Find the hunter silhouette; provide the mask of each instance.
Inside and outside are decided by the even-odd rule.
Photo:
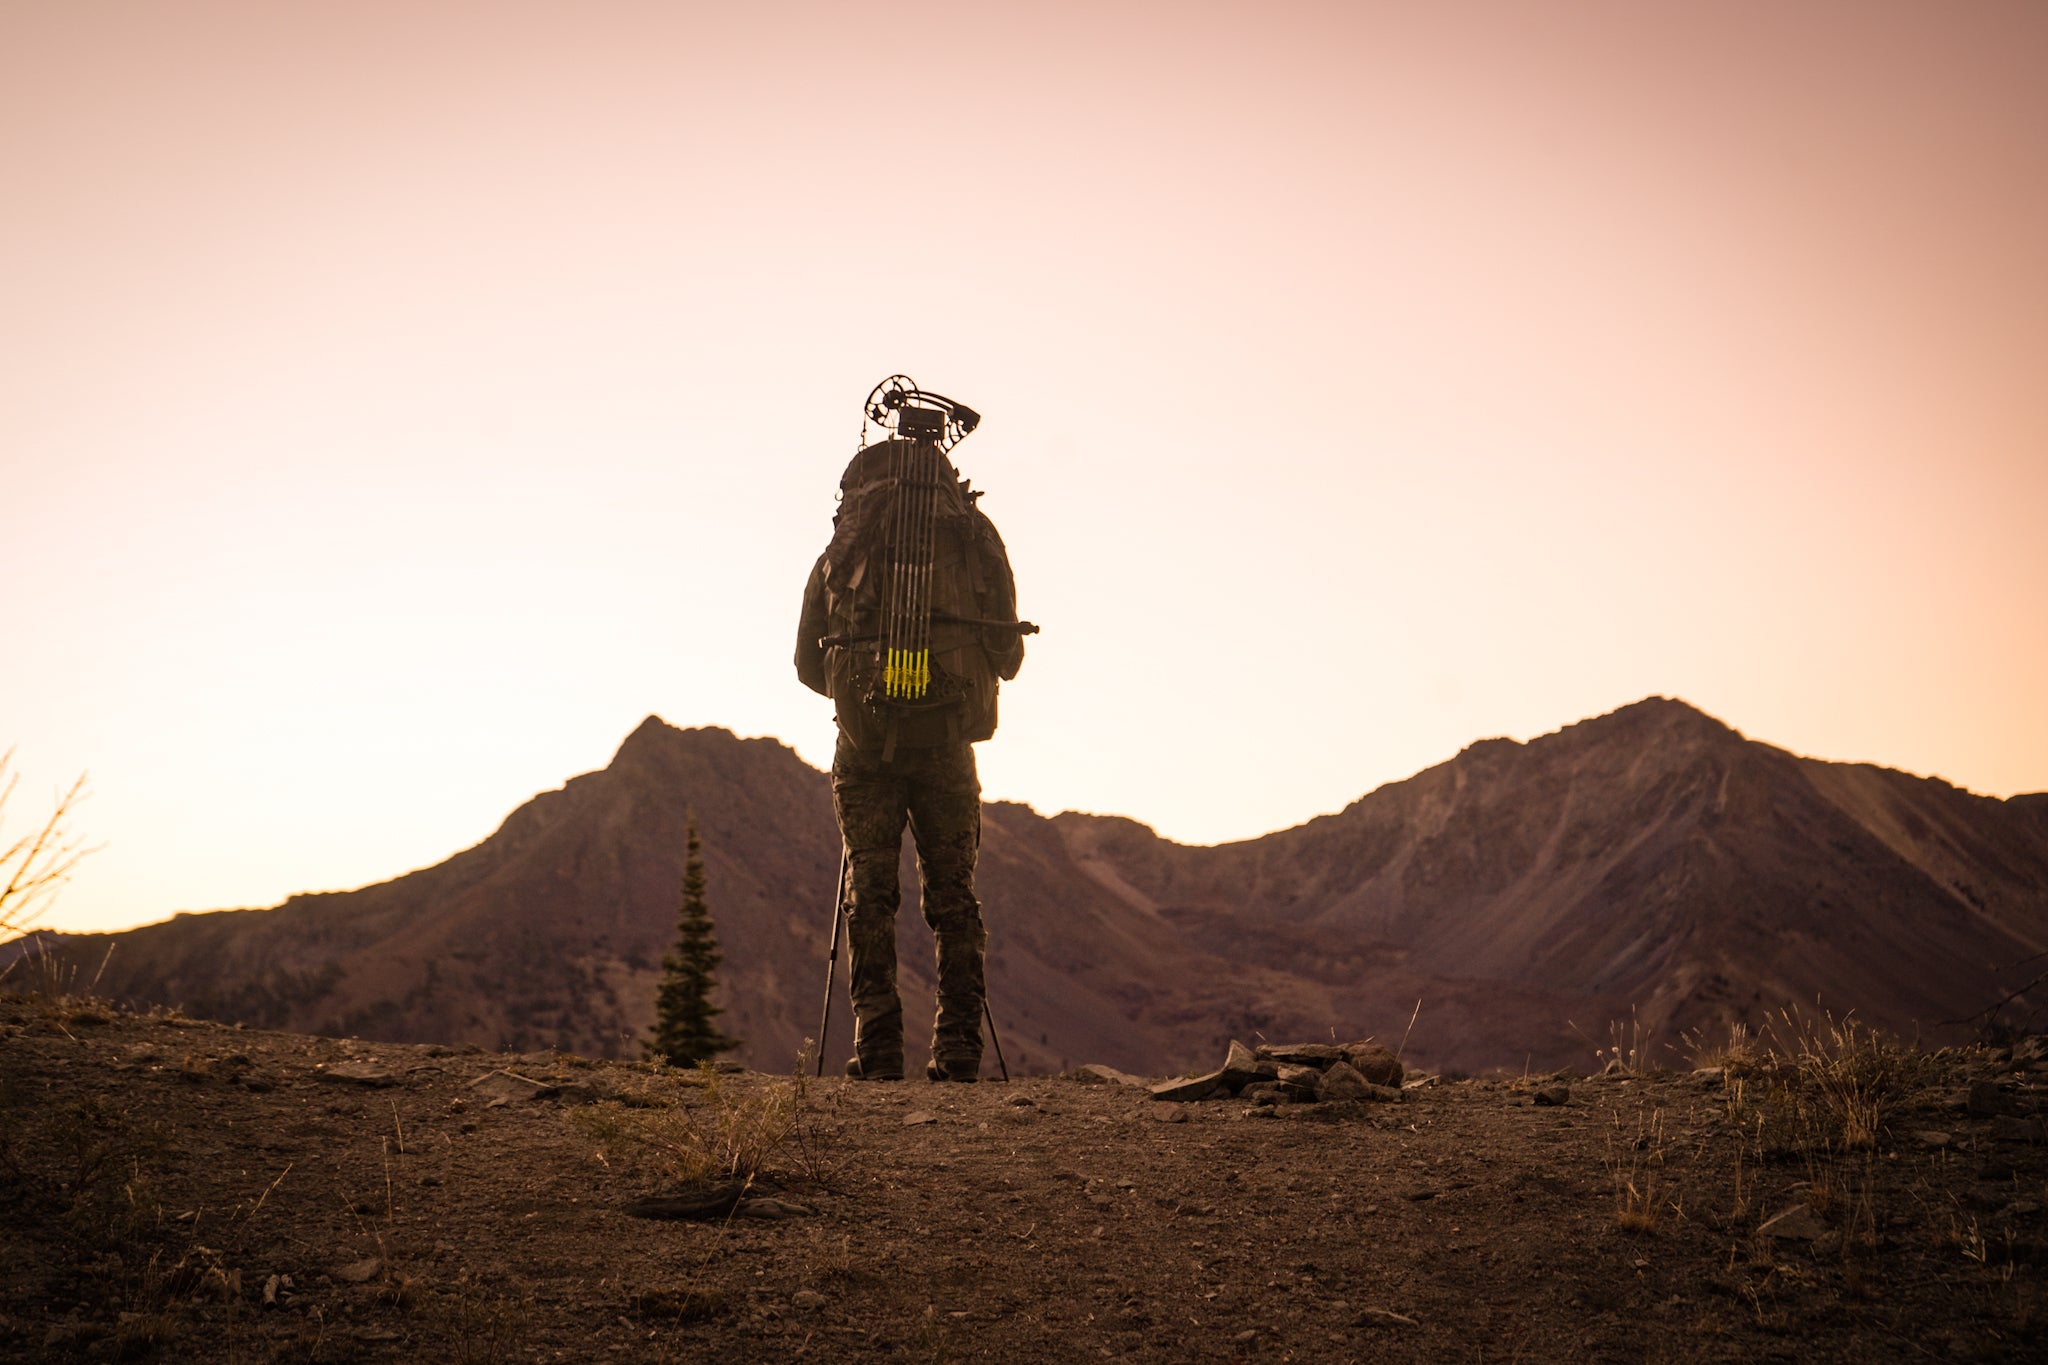
[[[895,974],[900,842],[907,822],[917,849],[923,915],[935,935],[938,985],[929,1079],[978,1080],[983,1048],[986,932],[973,882],[980,838],[980,790],[973,745],[994,734],[999,682],[1016,677],[1023,659],[1022,636],[1037,629],[1016,619],[1014,577],[1002,540],[946,454],[980,419],[972,411],[893,375],[870,395],[866,417],[881,426],[882,438],[860,448],[842,476],[832,539],[812,569],[805,590],[794,664],[803,683],[834,701],[839,733],[832,768],[833,795],[844,848],[837,911],[846,917],[856,1044],[846,1074],[876,1081],[903,1076],[903,1022]]]

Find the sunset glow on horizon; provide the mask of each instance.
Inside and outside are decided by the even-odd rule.
[[[76,826],[94,844],[48,925],[98,929],[389,879],[479,841],[522,800],[602,764],[644,716],[776,737],[829,764],[832,714],[790,669],[798,603],[870,385],[898,370],[984,414],[955,457],[1007,541],[1035,638],[980,762],[988,798],[1128,815],[1186,842],[1248,838],[1334,809],[1493,734],[1528,738],[1656,693],[1685,699],[1754,737],[1806,755],[1890,765],[1998,796],[2048,787],[2048,8],[2030,3],[1123,4],[1014,7],[380,2],[313,8],[204,0],[1,8],[0,449],[7,497],[0,574],[15,606],[0,723],[23,776],[0,839],[18,834],[81,769],[92,777]]]

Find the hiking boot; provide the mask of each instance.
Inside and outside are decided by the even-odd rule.
[[[885,1064],[877,1063],[864,1067],[860,1058],[856,1056],[849,1059],[845,1065],[845,1075],[850,1078],[860,1080],[885,1081],[899,1081],[904,1079],[900,1062],[892,1069],[887,1068]]]
[[[926,1074],[928,1081],[937,1082],[950,1081],[964,1083],[976,1083],[979,1078],[979,1059],[971,1062],[955,1059],[949,1063],[933,1057],[927,1064]]]

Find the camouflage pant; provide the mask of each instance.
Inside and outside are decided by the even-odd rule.
[[[848,861],[846,900],[856,1054],[868,1072],[901,1070],[903,1046],[902,1010],[896,982],[896,918],[900,894],[898,872],[902,836],[907,819],[917,845],[922,911],[936,938],[938,989],[932,1055],[949,1070],[975,1074],[981,1059],[986,934],[972,884],[980,837],[980,788],[971,744],[899,750],[889,763],[840,737],[832,772],[834,801]]]

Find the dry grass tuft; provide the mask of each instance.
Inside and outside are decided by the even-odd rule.
[[[651,1097],[609,1099],[573,1112],[571,1121],[578,1131],[598,1145],[600,1159],[607,1165],[649,1165],[664,1181],[689,1184],[719,1179],[752,1180],[796,1132],[805,1108],[806,1090],[802,1076],[753,1086],[732,1083],[708,1063],[697,1072],[702,1095],[697,1105],[657,1107]]]
[[[1666,1203],[1660,1187],[1666,1152],[1663,1110],[1639,1107],[1635,1133],[1627,1134],[1618,1113],[1607,1136],[1605,1162],[1614,1190],[1615,1205],[1614,1224],[1621,1231],[1652,1235],[1658,1228]]]
[[[111,943],[93,976],[81,985],[79,965],[69,957],[50,951],[42,934],[26,935],[11,947],[14,954],[0,971],[0,980],[7,992],[30,1006],[37,1024],[44,1030],[75,1039],[74,1028],[92,1028],[112,1024],[120,1015],[112,1003],[94,993],[114,950]]]
[[[1606,1046],[1599,1045],[1572,1021],[1567,1020],[1567,1025],[1592,1047],[1596,1061],[1596,1071],[1606,1074],[1648,1075],[1656,1069],[1651,1060],[1651,1039],[1644,1031],[1635,1009],[1631,1007],[1629,1020],[1610,1020],[1608,1026],[1608,1042]]]

